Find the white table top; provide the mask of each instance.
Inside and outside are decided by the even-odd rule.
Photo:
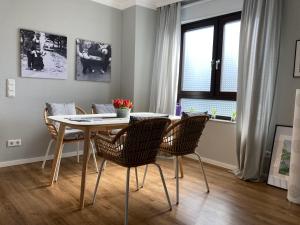
[[[73,115],[65,115],[53,116],[49,116],[48,119],[57,122],[71,125],[82,126],[88,126],[105,125],[124,124],[128,124],[129,122],[129,118],[118,118],[116,117],[116,113],[106,113],[102,114],[95,114]],[[157,117],[162,116],[167,114],[152,113],[146,112],[137,112],[135,113],[130,113],[131,116],[152,117]],[[178,120],[181,118],[178,116],[169,116],[169,119],[174,120]]]

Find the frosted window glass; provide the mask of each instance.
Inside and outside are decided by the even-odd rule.
[[[214,31],[214,26],[209,26],[199,29],[185,32],[184,37],[183,70],[182,91],[210,91],[211,81],[211,65],[213,49]]]
[[[223,39],[222,62],[221,69],[222,67],[221,76],[221,91],[224,92],[236,92],[237,90],[238,65],[239,46],[240,28],[240,21],[233,21],[235,22],[230,22],[224,25]]]
[[[183,111],[203,112],[208,111],[210,115],[212,109],[216,109],[217,113],[216,114],[220,116],[232,117],[232,113],[236,111],[236,102],[234,101],[215,100],[201,99],[192,99],[182,98],[181,101],[182,111]]]

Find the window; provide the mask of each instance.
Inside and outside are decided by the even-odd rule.
[[[236,109],[236,96],[237,88],[238,66],[239,41],[240,31],[240,23],[241,13],[240,12],[182,25],[181,53],[180,66],[180,72],[178,96],[178,100],[181,104],[184,111],[209,111],[210,114],[212,110],[217,112],[217,118],[224,119],[228,119]]]

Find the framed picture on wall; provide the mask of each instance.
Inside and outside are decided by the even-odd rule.
[[[101,42],[90,41],[88,40],[77,39],[76,42],[76,80],[84,81],[88,81],[107,82],[111,81],[111,45]]]
[[[56,79],[67,79],[67,37],[59,35],[53,34],[37,31],[30,30],[20,29],[20,48],[21,70],[21,77],[35,78]]]
[[[273,143],[272,154],[267,184],[272,185],[280,188],[287,189],[289,172],[290,166],[291,144],[292,140],[292,127],[288,126],[276,125],[276,128]]]
[[[299,78],[300,76],[300,40],[297,40],[296,43],[295,55],[294,68],[294,77],[295,77]]]

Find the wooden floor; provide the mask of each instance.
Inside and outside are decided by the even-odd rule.
[[[211,166],[205,166],[211,190],[209,194],[205,194],[205,186],[199,166],[194,160],[184,159],[185,176],[180,182],[181,190],[180,194],[181,200],[178,206],[174,205],[175,199],[175,182],[173,178],[172,162],[159,160],[164,172],[171,199],[174,206],[172,212],[168,211],[167,203],[157,169],[153,166],[149,167],[147,179],[144,188],[137,192],[135,190],[134,173],[131,177],[131,190],[129,202],[129,224],[134,225],[144,224],[163,225],[171,224],[200,225],[261,225],[276,224],[280,225],[295,224],[300,225],[300,206],[290,204],[286,199],[286,191],[262,184],[252,183],[241,181],[225,170]],[[36,163],[0,169],[0,225],[7,225],[119,225],[123,224],[123,218],[125,182],[125,169],[116,165],[109,163],[103,175],[95,205],[90,205],[96,177],[92,163],[89,168],[88,182],[86,196],[87,202],[86,207],[83,211],[78,210],[79,203],[80,177],[81,165],[76,163],[76,158],[62,159],[62,165],[58,183],[51,187],[47,186],[50,173],[50,162],[45,170],[41,170],[41,163]],[[143,173],[142,167],[139,174],[141,180]]]

